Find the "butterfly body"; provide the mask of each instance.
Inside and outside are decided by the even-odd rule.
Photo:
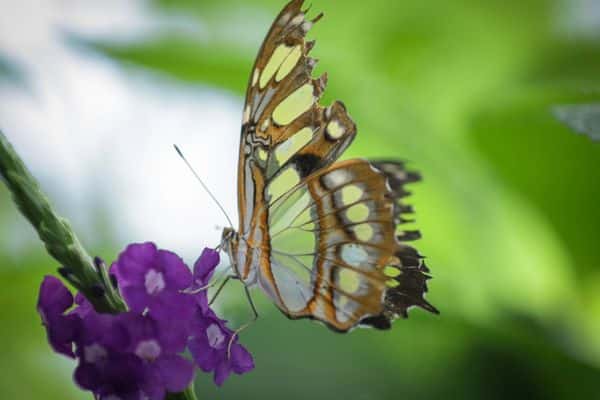
[[[407,172],[400,162],[375,162],[359,159],[335,162],[356,136],[356,128],[343,103],[338,101],[327,107],[320,106],[319,101],[327,82],[326,74],[316,80],[310,77],[316,61],[308,56],[315,43],[304,40],[308,31],[323,15],[307,21],[301,0],[292,0],[276,19],[263,44],[250,77],[244,112],[239,154],[238,185],[239,231],[228,229],[223,232],[222,246],[229,254],[236,274],[248,286],[258,285],[289,318],[315,318],[336,331],[345,332],[359,325],[368,325],[385,330],[397,316],[405,316],[408,308],[416,305],[433,312],[437,312],[423,297],[429,277],[423,259],[416,250],[403,242],[419,237],[417,232],[398,232],[398,228],[405,220],[402,216],[413,211],[401,201],[408,193],[403,186],[419,179],[418,174]]]

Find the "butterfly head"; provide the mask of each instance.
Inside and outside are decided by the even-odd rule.
[[[220,247],[226,251],[230,251],[229,250],[233,244],[234,245],[238,241],[238,236],[237,232],[233,229],[229,227],[223,229]]]

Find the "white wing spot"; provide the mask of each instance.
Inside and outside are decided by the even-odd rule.
[[[271,197],[270,201],[275,201],[293,187],[300,182],[300,177],[298,173],[295,169],[289,166],[275,178],[271,182],[268,187],[268,193]]]
[[[353,267],[357,268],[363,266],[368,261],[369,257],[368,253],[361,245],[355,244],[344,244],[342,247],[341,256],[342,260],[347,264]]]
[[[370,212],[369,207],[365,204],[357,204],[346,210],[346,216],[351,222],[355,223],[359,223],[367,220],[369,216]]]
[[[335,120],[330,122],[327,126],[326,130],[327,134],[331,139],[336,140],[340,138],[345,134],[346,130],[337,120]]]
[[[282,44],[275,48],[275,49],[269,60],[266,65],[260,77],[259,84],[260,89],[265,88],[269,82],[280,68],[282,64],[288,57],[294,49],[294,47],[290,47],[284,44]]]
[[[325,176],[325,181],[328,188],[336,188],[341,186],[350,180],[351,180],[351,175],[347,172],[341,169],[336,170],[332,171]]]
[[[341,192],[342,202],[345,205],[349,205],[354,203],[361,199],[363,195],[363,189],[357,185],[349,185],[342,188]]]
[[[307,83],[299,88],[278,104],[274,111],[273,110],[272,118],[275,123],[280,126],[288,125],[307,111],[312,107],[316,100],[312,83]]]
[[[373,228],[370,224],[367,223],[363,224],[355,225],[352,229],[357,239],[364,242],[368,242],[373,240],[375,232],[374,228]]]
[[[340,268],[338,272],[337,283],[341,290],[349,294],[353,294],[358,292],[361,287],[361,279],[360,275],[356,272],[349,269]]]
[[[302,46],[297,44],[284,60],[280,66],[275,79],[276,82],[279,82],[285,78],[296,66],[298,62],[302,56]]]
[[[250,107],[251,106],[247,105],[244,110],[243,117],[243,124],[247,124],[249,122],[250,118]]]
[[[280,145],[275,149],[275,157],[279,165],[281,166],[300,150],[310,142],[313,136],[313,131],[311,127],[306,127],[301,130],[293,135],[287,140]]]
[[[279,25],[284,26],[287,24],[291,17],[291,13],[288,12],[282,16],[278,22]]]
[[[270,118],[267,118],[263,123],[260,128],[261,132],[265,132],[269,127],[270,123]]]
[[[300,25],[305,19],[305,15],[302,13],[300,13],[291,20],[290,25],[295,26]]]

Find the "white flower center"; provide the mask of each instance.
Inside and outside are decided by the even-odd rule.
[[[156,340],[147,340],[139,343],[135,350],[135,354],[139,357],[145,360],[150,361],[157,359],[161,353],[161,348]]]
[[[225,336],[222,331],[220,327],[216,324],[211,324],[207,329],[208,342],[211,347],[215,349],[220,349],[225,339]]]
[[[107,353],[106,349],[102,346],[96,343],[91,345],[84,348],[84,358],[87,363],[95,364],[99,361],[104,359],[107,357]]]
[[[162,291],[165,287],[165,283],[164,281],[163,274],[151,268],[145,275],[145,285],[146,291],[149,295],[153,295],[158,293]]]

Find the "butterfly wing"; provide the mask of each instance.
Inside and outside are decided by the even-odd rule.
[[[406,214],[412,212],[410,207],[402,203],[402,198],[408,195],[404,184],[418,180],[418,175],[406,171],[400,162],[371,162],[364,160],[348,160],[319,170],[270,204],[270,224],[272,280],[262,283],[285,314],[293,318],[311,317],[320,320],[335,330],[346,331],[359,324],[371,325],[381,329],[389,328],[392,320],[399,316],[407,316],[408,307],[419,306],[431,312],[438,312],[424,299],[428,269],[417,251],[406,243],[419,237],[418,232],[410,231],[406,232],[398,231]]]
[[[315,43],[304,40],[308,31],[322,16],[307,21],[305,12],[301,10],[303,0],[293,0],[285,7],[276,19],[261,48],[250,77],[244,110],[238,169],[238,196],[240,245],[236,256],[239,272],[245,280],[251,280],[255,265],[269,262],[268,257],[255,249],[264,247],[266,242],[268,218],[267,206],[271,193],[281,189],[282,179],[278,179],[278,186],[271,183],[284,173],[287,180],[293,172],[301,179],[338,158],[354,137],[356,129],[343,104],[337,101],[326,109],[318,104],[327,82],[326,74],[317,79],[310,77],[317,61],[308,55]]]
[[[406,172],[401,164],[390,162],[371,163],[363,159],[334,163],[355,137],[356,127],[342,103],[337,101],[327,108],[318,104],[327,82],[326,75],[315,80],[310,76],[317,61],[307,56],[315,43],[305,41],[306,32],[321,16],[309,21],[301,8],[303,1],[295,0],[287,5],[275,20],[260,51],[249,82],[243,121],[238,178],[240,222],[239,240],[232,254],[241,277],[248,283],[257,282],[285,314],[292,318],[314,318],[322,321],[335,330],[346,331],[361,323],[384,329],[398,315],[406,316],[406,310],[414,305],[436,312],[422,297],[426,290],[427,270],[419,253],[402,242],[417,237],[413,231],[397,235],[396,226],[402,222],[401,215],[411,209],[399,202],[405,194],[404,184],[416,179],[416,175]]]

